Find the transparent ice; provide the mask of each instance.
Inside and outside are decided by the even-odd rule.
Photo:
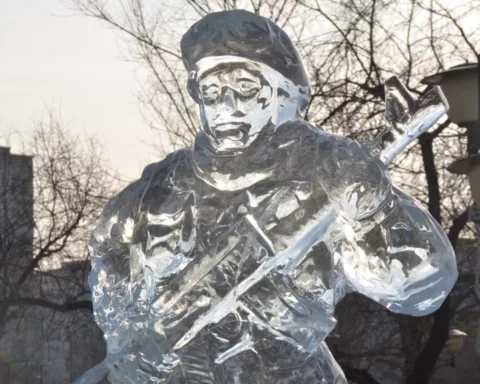
[[[443,115],[448,107],[438,87],[416,100],[395,77],[386,82],[386,132],[373,142],[364,144],[328,133],[301,119],[301,112],[308,101],[309,89],[292,81],[266,61],[226,54],[206,56],[197,61],[190,88],[192,95],[199,103],[204,132],[198,134],[192,149],[182,149],[144,170],[142,177],[116,196],[106,207],[90,243],[93,254],[90,279],[95,317],[105,336],[108,351],[105,361],[78,379],[78,383],[97,383],[107,372],[111,383],[346,383],[346,379],[323,341],[335,326],[334,307],[350,291],[360,292],[397,313],[421,316],[437,310],[458,278],[454,253],[442,228],[418,202],[391,184],[386,167],[397,154]]]

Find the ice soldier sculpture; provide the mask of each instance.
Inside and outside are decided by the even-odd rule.
[[[107,205],[89,243],[93,252],[90,280],[95,318],[105,335],[108,352],[104,362],[79,379],[79,383],[94,382],[108,372],[111,383],[347,383],[343,373],[323,341],[335,326],[334,308],[347,292],[356,291],[398,313],[420,316],[437,310],[458,278],[454,253],[442,228],[416,201],[391,184],[386,166],[408,143],[435,123],[448,108],[438,87],[416,101],[395,77],[386,82],[386,118],[389,131],[374,145],[366,145],[328,133],[300,118],[310,96],[308,77],[300,56],[287,35],[275,23],[249,12],[237,10],[207,15],[188,30],[181,43],[184,62],[189,74],[189,92],[199,105],[203,131],[197,135],[192,149],[177,150],[158,163],[147,166],[139,180],[131,184]]]

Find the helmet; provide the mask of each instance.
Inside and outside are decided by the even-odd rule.
[[[278,72],[298,86],[309,88],[308,76],[301,58],[297,50],[285,32],[273,22],[256,14],[243,10],[234,10],[208,14],[196,23],[186,32],[181,41],[182,55],[185,67],[190,74],[189,89],[191,96],[198,102],[195,90],[197,62],[203,58],[214,56],[236,56],[265,64]]]

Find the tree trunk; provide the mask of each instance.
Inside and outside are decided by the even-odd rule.
[[[407,384],[426,384],[432,375],[439,356],[448,338],[450,323],[450,313],[449,298],[447,297],[443,304],[434,314],[434,320],[427,343],[416,359],[415,365],[412,373],[407,379]],[[468,209],[455,219],[449,231],[448,236],[453,247],[455,248],[460,233],[462,229],[466,224],[468,219]]]

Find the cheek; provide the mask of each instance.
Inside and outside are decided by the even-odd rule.
[[[272,94],[273,90],[271,88],[267,87],[263,87],[258,96],[257,97],[259,103],[264,105],[266,106],[270,106],[272,99]]]
[[[257,97],[247,100],[238,103],[238,109],[244,113],[248,116],[252,116],[253,117],[269,113],[271,109],[271,90],[267,89],[262,89]]]
[[[249,115],[253,113],[257,113],[258,108],[259,110],[259,105],[255,99],[251,99],[243,101],[242,101],[238,103],[238,109],[246,115]]]
[[[215,117],[216,109],[210,106],[203,106],[203,112],[204,116],[207,121],[213,119],[214,115]]]

